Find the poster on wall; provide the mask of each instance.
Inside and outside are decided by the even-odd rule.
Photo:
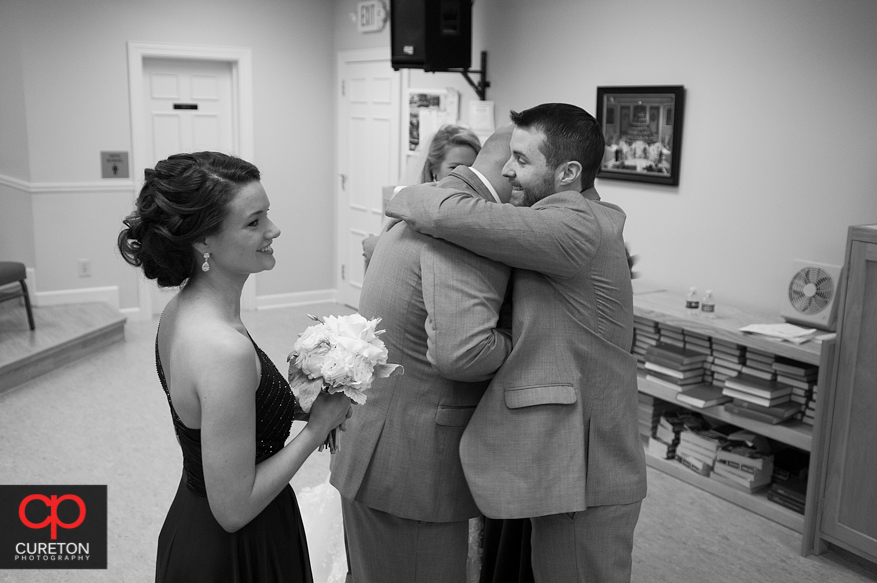
[[[675,186],[679,184],[679,175],[684,105],[684,86],[623,86],[623,87],[597,87],[597,120],[603,129],[606,146],[603,161],[597,177],[642,182]]]
[[[404,109],[403,127],[407,128],[407,144],[403,144],[403,150],[412,155],[420,151],[421,142],[436,132],[442,124],[458,124],[459,95],[454,89],[407,89],[407,105]]]

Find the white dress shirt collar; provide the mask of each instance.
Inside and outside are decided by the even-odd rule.
[[[487,178],[475,168],[470,166],[469,168],[482,182],[488,189],[496,202],[502,204],[502,202],[499,197],[498,194],[493,186]]]

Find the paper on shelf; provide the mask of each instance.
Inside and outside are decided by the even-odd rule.
[[[798,344],[808,341],[817,330],[812,328],[804,328],[788,323],[778,323],[774,324],[751,324],[740,328],[740,331],[758,334],[791,342]]]

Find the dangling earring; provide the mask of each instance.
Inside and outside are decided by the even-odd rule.
[[[204,261],[201,267],[202,271],[207,273],[210,269],[210,267],[208,261],[210,254],[209,252],[205,252],[204,254],[203,252],[203,257]]]

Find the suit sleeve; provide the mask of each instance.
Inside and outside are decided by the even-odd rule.
[[[530,270],[558,277],[569,277],[580,272],[590,261],[600,244],[601,232],[595,216],[588,206],[581,204],[579,193],[571,192],[558,193],[545,198],[532,207],[518,207],[507,204],[493,204],[473,196],[465,190],[422,185],[403,189],[388,204],[387,215],[402,219],[419,232],[452,242],[485,257],[504,263],[512,267]]]
[[[426,328],[428,345],[427,358],[440,376],[453,380],[471,382],[489,380],[511,352],[512,344],[508,331],[497,329],[500,311],[510,273],[508,266],[485,259],[456,246],[434,239],[422,250],[421,259],[423,297],[427,313]]]

